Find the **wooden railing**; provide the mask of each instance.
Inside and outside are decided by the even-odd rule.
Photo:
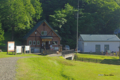
[[[43,50],[43,54],[52,54],[57,52],[54,50],[46,49],[48,50]]]
[[[51,49],[43,50],[43,54],[54,54],[54,53],[57,53],[57,51],[56,50],[50,50]],[[70,54],[70,53],[74,53],[75,52],[74,49],[71,49],[71,50],[63,50],[62,52],[59,53],[62,53],[64,55],[64,54]],[[59,50],[58,51],[59,51]]]
[[[76,52],[73,50],[75,49],[70,49],[72,50],[64,50],[63,49],[62,54],[67,54]]]

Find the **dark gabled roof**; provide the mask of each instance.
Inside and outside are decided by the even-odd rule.
[[[23,38],[23,39],[27,39],[39,26],[44,22],[55,32],[57,36],[61,39],[61,38],[54,30],[49,24],[46,20],[43,20],[39,22],[26,34]]]
[[[85,41],[120,41],[120,39],[114,34],[80,34],[80,35],[84,42]]]

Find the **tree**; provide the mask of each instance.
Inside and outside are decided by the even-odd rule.
[[[0,41],[3,41],[4,39],[4,29],[3,31],[2,27],[0,22]]]
[[[61,10],[68,1],[69,0],[60,1],[62,0],[40,0],[40,1],[42,4],[43,12],[42,17],[43,15],[42,19],[46,19],[49,23],[50,20],[49,17],[50,19],[49,15],[53,15],[55,11],[60,10]]]
[[[63,11],[65,10],[61,11],[59,10],[54,12],[56,13],[54,15],[50,15],[50,17],[51,17],[53,21],[52,20],[52,25],[55,27],[61,28],[63,24],[64,24],[68,21],[65,19],[66,16]]]
[[[64,8],[65,7],[64,9],[55,11],[55,14],[51,15],[50,16],[50,20],[52,20],[51,24],[55,27],[61,28],[62,26],[63,25],[67,22],[66,17],[70,14],[72,13],[73,15],[73,11],[74,12],[78,10],[74,10],[72,6],[70,5],[69,4],[70,3],[65,4]]]
[[[84,13],[86,14],[82,16],[84,17],[81,19],[85,21],[81,24],[86,24],[88,23],[85,28],[87,28],[85,29],[83,30],[81,31],[87,31],[85,30],[87,29],[88,30],[88,31],[84,33],[88,33],[90,34],[94,32],[95,35],[95,33],[104,34],[109,34],[113,33],[114,29],[115,29],[119,26],[117,26],[119,20],[118,15],[115,14],[116,10],[119,15],[119,11],[118,11],[120,6],[113,0],[85,0],[87,1],[83,4],[87,4],[86,5],[82,7],[84,8],[83,13]],[[92,25],[90,28],[89,25]],[[91,22],[89,23],[87,22]],[[86,15],[87,14],[89,15]]]
[[[65,4],[64,9],[59,10],[55,11],[55,14],[54,15],[50,15],[50,18],[51,24],[54,28],[54,29],[58,30],[58,35],[59,33],[62,38],[62,42],[60,43],[65,44],[70,44],[68,45],[72,46],[72,49],[75,45],[75,43],[72,43],[77,39],[75,37],[76,33],[75,29],[77,28],[75,27],[74,27],[76,22],[74,13],[77,11],[77,10],[72,7],[74,6],[71,6],[69,3]]]
[[[115,0],[118,5],[120,5],[120,0]]]
[[[17,31],[21,30],[21,29],[25,30],[26,29],[31,28],[31,27],[34,22],[34,20],[36,20],[40,19],[41,15],[40,14],[42,13],[41,2],[40,4],[39,0],[0,0],[0,8],[1,12],[0,13],[1,17],[1,21],[4,29],[7,30],[13,31],[12,32],[12,41],[14,38],[14,32]]]

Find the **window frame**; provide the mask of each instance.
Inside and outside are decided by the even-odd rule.
[[[44,31],[45,37],[47,35],[47,31]]]
[[[47,31],[41,31],[41,35],[44,36],[48,35],[47,34]]]
[[[58,41],[52,41],[52,43],[53,45],[58,45],[58,42]],[[53,42],[57,42],[56,44],[53,43]]]
[[[37,45],[41,45],[40,44],[40,42],[41,41],[37,41]],[[38,43],[39,42],[39,44]]]
[[[32,40],[29,40],[29,45],[33,45],[32,44]],[[31,44],[30,43],[31,41]]]
[[[36,45],[36,41],[34,39],[33,44],[33,45]],[[35,41],[35,44],[34,43]]]

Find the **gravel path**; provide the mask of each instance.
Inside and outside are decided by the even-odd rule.
[[[14,80],[16,73],[16,64],[18,59],[23,58],[27,58],[25,57],[12,57],[8,58],[0,58],[0,80]]]

